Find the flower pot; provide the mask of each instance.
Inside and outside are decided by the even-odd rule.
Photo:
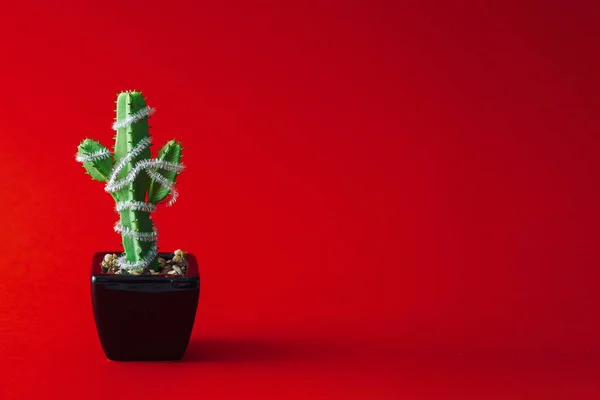
[[[94,317],[99,338],[106,357],[115,361],[174,361],[182,358],[188,345],[194,323],[199,297],[199,272],[196,258],[191,254],[187,253],[188,269],[186,275],[115,275],[102,273],[100,265],[105,254],[119,252],[96,252],[93,257],[91,275],[91,288]],[[159,253],[162,258],[171,258],[174,253]]]

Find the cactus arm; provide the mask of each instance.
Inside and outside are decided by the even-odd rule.
[[[94,181],[107,182],[113,167],[112,153],[108,149],[98,142],[90,139],[85,139],[80,143],[76,157],[76,160],[83,163],[83,167]]]
[[[173,194],[173,198],[176,198],[176,192],[172,186],[176,184],[176,179],[179,173],[179,170],[163,170],[159,172],[157,171],[161,168],[156,168],[151,175],[152,178],[150,182],[148,193],[148,203],[156,204],[167,197],[171,193]],[[172,164],[179,164],[182,156],[182,143],[171,140],[164,145],[158,152],[157,159],[161,161],[165,161]]]

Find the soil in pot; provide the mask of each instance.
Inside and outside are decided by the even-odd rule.
[[[116,261],[119,255],[115,253],[105,255],[101,263],[101,269],[103,273],[111,275],[186,275],[188,266],[187,253],[179,249],[171,255],[166,255],[163,257],[158,257],[158,261],[160,269],[157,271],[147,268],[140,270],[133,270],[129,271],[118,267]]]

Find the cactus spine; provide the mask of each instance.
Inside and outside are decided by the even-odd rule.
[[[149,133],[148,118],[154,111],[146,103],[140,92],[128,91],[118,94],[115,122],[112,127],[116,131],[114,152],[111,152],[98,142],[86,138],[79,146],[76,159],[81,162],[89,175],[95,180],[106,182],[105,191],[109,192],[116,202],[116,210],[120,217],[114,228],[122,237],[122,243],[126,254],[117,260],[117,264],[123,269],[130,270],[148,268],[158,271],[157,252],[157,231],[150,216],[156,209],[156,205],[170,194],[171,198],[167,205],[171,205],[177,198],[178,193],[174,187],[177,175],[184,169],[180,162],[182,149],[181,143],[171,140],[159,151],[157,158],[151,158],[150,151],[151,137]]]

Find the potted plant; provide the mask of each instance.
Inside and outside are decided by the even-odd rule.
[[[158,253],[157,232],[150,215],[162,204],[171,205],[176,201],[178,193],[174,186],[178,175],[183,169],[181,143],[172,139],[164,145],[155,158],[151,158],[148,119],[154,112],[139,91],[119,92],[116,103],[116,116],[113,128],[116,132],[114,150],[110,151],[97,141],[86,139],[79,144],[76,158],[94,181],[106,182],[105,189],[116,202],[115,209],[120,217],[113,229],[121,235],[124,252],[110,251],[97,251],[92,258],[91,279],[92,304],[97,331],[106,357],[111,360],[126,361],[164,361],[181,359],[187,347],[193,326],[199,298],[199,272],[196,257],[180,250]]]

